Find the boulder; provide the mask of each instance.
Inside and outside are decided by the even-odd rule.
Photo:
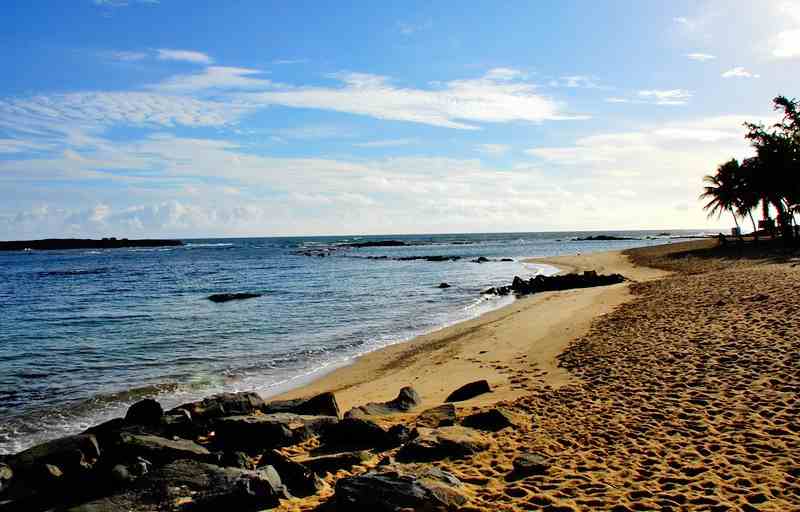
[[[335,473],[340,470],[353,468],[351,467],[361,464],[373,458],[374,454],[365,450],[353,451],[310,457],[301,460],[300,463],[317,475],[323,476],[327,473]]]
[[[476,413],[468,416],[462,420],[461,424],[466,427],[482,430],[495,432],[515,425],[512,415],[507,411],[500,408],[494,408],[489,410]]]
[[[340,411],[338,403],[334,394],[330,392],[326,392],[307,399],[298,399],[269,402],[262,407],[263,412],[268,413],[272,413],[285,412],[304,415],[316,415],[340,417]]]
[[[462,458],[484,451],[491,446],[491,442],[482,435],[474,430],[459,426],[448,426],[435,429],[428,429],[422,428],[418,429],[418,437],[402,446],[397,455],[397,459],[402,462],[411,461],[432,461],[447,458],[455,459]]]
[[[447,403],[424,411],[418,415],[415,421],[416,426],[420,427],[433,428],[454,425],[456,421],[456,409],[453,404]]]
[[[339,479],[336,484],[335,498],[337,507],[341,510],[367,510],[371,512],[430,511],[455,510],[466,504],[468,500],[462,485],[454,475],[436,468],[406,469],[401,472],[393,469],[384,469],[380,471],[371,471],[362,475]]]
[[[163,409],[159,402],[151,398],[147,398],[135,403],[129,408],[125,417],[125,422],[130,424],[147,425],[155,425],[159,424],[164,413]]]
[[[289,413],[275,413],[264,415],[234,416],[217,419],[214,424],[216,432],[215,442],[227,450],[238,449],[251,452],[295,444],[303,441],[315,435],[319,435],[329,427],[338,423],[338,418],[331,416],[308,416]]]
[[[445,402],[455,402],[468,400],[474,397],[482,394],[491,392],[491,389],[487,380],[481,380],[473,382],[464,385],[455,390],[446,398]]]
[[[540,454],[530,453],[517,456],[512,462],[515,473],[524,476],[535,474],[543,474],[547,472],[551,464],[549,458]]]
[[[353,408],[344,415],[345,418],[355,418],[367,416],[375,416],[388,415],[398,413],[407,412],[420,404],[421,400],[417,392],[411,386],[406,386],[401,389],[398,395],[395,399],[385,402],[378,403],[374,402]]]
[[[323,488],[324,484],[314,472],[304,465],[291,459],[282,453],[273,449],[266,452],[262,455],[258,466],[268,465],[273,467],[279,474],[283,483],[292,495],[298,497],[305,497],[315,494]]]
[[[402,429],[386,430],[375,422],[365,418],[347,417],[336,424],[332,425],[323,432],[320,442],[327,447],[342,448],[371,448],[386,449],[398,446],[408,437],[407,433],[401,432]]]
[[[6,463],[18,476],[40,470],[46,465],[56,466],[63,473],[81,472],[92,468],[100,456],[100,448],[94,434],[81,434],[57,439],[32,447],[9,458]]]
[[[211,462],[214,458],[208,449],[192,441],[178,438],[174,439],[169,439],[147,434],[134,434],[122,432],[118,444],[114,447],[116,459],[121,460],[133,459],[140,457],[157,465],[167,464],[180,459],[192,460],[206,462]]]
[[[252,414],[262,409],[264,405],[263,399],[256,392],[241,392],[237,393],[224,393],[211,396],[200,401],[184,404],[169,412],[172,413],[179,409],[186,409],[190,414],[193,421],[203,421],[226,416],[243,415]]]
[[[255,511],[278,506],[281,498],[289,497],[276,471],[270,465],[256,472],[232,468],[225,468],[190,460],[179,460],[162,467],[137,481],[134,488],[117,495],[101,499],[68,509],[68,512],[153,512],[159,510],[176,510],[176,503],[184,504],[179,510],[205,511],[230,510]]]
[[[471,262],[478,263],[485,263],[490,261],[489,259],[483,256],[478,257],[478,258],[471,260]]]
[[[209,296],[208,299],[209,300],[216,303],[221,303],[236,300],[241,300],[260,297],[263,294],[255,293],[248,293],[245,292],[241,293],[228,293],[214,294]]]
[[[446,289],[451,287],[451,285],[445,282],[441,282],[438,286],[439,289]]]

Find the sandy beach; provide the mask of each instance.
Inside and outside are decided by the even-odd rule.
[[[334,390],[343,410],[365,402],[390,400],[402,386],[412,385],[422,397],[422,406],[410,413],[378,418],[384,425],[404,423],[412,426],[419,411],[441,404],[447,393],[464,383],[484,378],[492,384],[493,392],[456,404],[459,417],[500,406],[517,418],[513,427],[487,435],[492,447],[467,459],[433,462],[460,479],[471,501],[460,510],[800,510],[800,402],[800,363],[796,338],[800,325],[794,303],[800,283],[798,258],[726,258],[713,255],[674,257],[681,251],[713,246],[713,242],[703,241],[638,250],[569,256],[539,260],[568,271],[620,272],[631,281],[620,285],[535,295],[476,319],[362,357],[355,362],[287,395],[293,397]],[[362,473],[387,457],[385,453],[352,468],[327,475],[328,489],[311,498],[283,502],[283,510],[337,510],[330,499],[336,479]],[[512,461],[522,453],[536,453],[550,466],[542,475],[515,476]],[[302,459],[302,448],[288,452]]]

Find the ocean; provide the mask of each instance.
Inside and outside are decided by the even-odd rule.
[[[104,420],[123,415],[130,404],[145,397],[156,397],[166,408],[222,391],[255,390],[269,397],[347,363],[359,355],[473,317],[514,301],[513,297],[480,296],[481,289],[510,283],[512,278],[554,273],[552,266],[521,263],[522,258],[620,249],[670,242],[699,232],[674,230],[667,234],[651,231],[604,233],[636,240],[574,241],[594,233],[587,232],[210,239],[185,240],[182,247],[55,251],[0,252],[0,453],[13,453],[41,441],[80,431]],[[261,294],[258,298],[220,303],[207,300],[212,293],[245,292]],[[381,240],[402,241],[403,246],[353,247],[346,245]],[[429,256],[444,256],[443,261],[428,261]],[[471,261],[481,257],[491,260],[482,264]],[[438,289],[440,282],[451,284],[451,288]]]

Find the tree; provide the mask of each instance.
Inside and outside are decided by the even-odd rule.
[[[708,218],[715,216],[719,218],[725,211],[730,212],[738,229],[740,228],[737,217],[742,207],[738,194],[741,187],[741,179],[740,166],[738,160],[732,159],[718,166],[716,174],[704,176],[705,188],[700,198],[707,201],[703,208],[708,211]]]

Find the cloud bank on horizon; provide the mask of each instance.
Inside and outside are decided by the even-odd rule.
[[[241,236],[315,234],[726,227],[727,220],[707,220],[697,199],[703,177],[724,160],[751,154],[743,136],[743,121],[771,121],[770,100],[778,94],[792,96],[800,58],[800,2],[782,2],[761,9],[746,2],[680,2],[667,5],[591,6],[576,2],[550,6],[514,4],[509,8],[420,3],[400,10],[387,6],[368,13],[359,3],[317,8],[312,14],[294,6],[249,5],[223,9],[203,5],[188,13],[172,2],[149,0],[89,0],[68,5],[59,2],[44,14],[23,2],[6,3],[1,23],[11,45],[0,57],[11,76],[0,85],[0,240],[57,236]]]

